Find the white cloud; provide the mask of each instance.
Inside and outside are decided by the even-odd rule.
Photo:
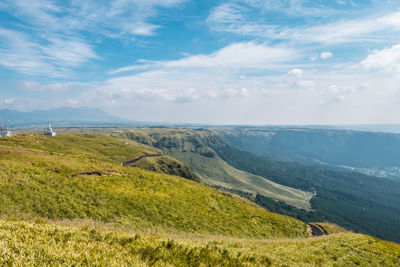
[[[111,110],[132,119],[160,121],[215,123],[308,123],[375,123],[377,118],[376,111],[395,111],[400,98],[398,82],[394,77],[382,76],[376,76],[370,77],[369,73],[357,70],[358,74],[349,74],[345,71],[338,73],[328,73],[323,71],[291,69],[281,76],[261,74],[254,76],[248,76],[234,80],[228,73],[221,74],[214,71],[195,73],[179,68],[153,72],[149,72],[111,79],[105,84],[95,89],[89,94],[83,95],[79,98],[89,100],[93,103],[108,103]],[[396,112],[392,112],[390,116],[386,115],[384,122],[397,122]]]
[[[45,44],[38,43],[37,40],[26,34],[17,31],[0,28],[0,64],[7,68],[12,69],[25,74],[35,75],[58,76],[69,76],[73,73],[71,67],[77,67],[90,60],[99,58],[89,45],[83,41],[77,38],[59,39],[61,38],[53,38],[45,40]]]
[[[319,59],[324,59],[322,60],[332,58],[334,56],[332,52],[328,51],[324,51],[326,52],[322,52],[318,55],[314,55],[310,57],[310,60],[313,62]]]
[[[181,103],[194,101],[200,98],[198,91],[194,88],[184,88],[180,90],[153,89],[147,88],[141,89],[133,89],[125,91],[123,95],[124,97],[128,97],[128,99],[132,99],[136,100],[139,99],[147,101],[159,101],[176,102]]]
[[[244,8],[241,6],[236,4],[230,3],[225,3],[213,9],[210,14],[206,21],[208,23],[230,23],[238,21],[241,21],[245,19],[243,13],[242,15]]]
[[[218,123],[293,123],[356,123],[397,122],[398,104],[400,99],[399,88],[400,80],[390,73],[381,73],[371,76],[369,71],[354,66],[350,73],[348,69],[342,68],[335,72],[331,71],[318,70],[304,66],[298,67],[283,64],[280,74],[273,73],[263,68],[251,69],[243,68],[239,70],[220,64],[215,69],[208,64],[199,64],[191,68],[178,66],[174,68],[163,64],[167,62],[155,62],[158,69],[110,79],[103,83],[83,85],[82,86],[91,90],[77,91],[75,95],[59,99],[53,104],[77,106],[94,106],[104,108],[118,115],[135,120],[173,122]],[[217,51],[205,56],[217,55]]]
[[[246,88],[236,89],[228,88],[230,89],[216,90],[206,91],[205,94],[206,97],[208,97],[216,99],[221,98],[221,99],[230,98],[237,98],[248,97],[249,95],[249,90]]]
[[[100,33],[105,33],[115,31],[121,34],[146,35],[152,35],[159,26],[150,24],[146,20],[158,14],[158,8],[170,8],[187,1],[185,0],[155,0],[149,1],[127,0],[100,1],[92,0],[81,1],[73,0],[69,2],[65,1],[62,6],[55,0],[5,0],[3,8],[24,21],[45,31],[66,32],[70,31],[72,33],[77,30],[85,30],[90,31],[95,29]]]
[[[103,36],[115,38],[124,38],[131,41],[132,36],[149,36],[154,35],[157,29],[162,26],[149,23],[150,18],[157,16],[159,8],[168,8],[175,7],[187,0],[155,0],[149,1],[129,0],[99,1],[94,0],[80,1],[74,0],[61,3],[56,0],[2,0],[0,7],[0,11],[5,12],[23,22],[14,25],[8,29],[0,28],[0,65],[28,75],[57,76],[73,76],[75,69],[87,63],[100,58],[94,50],[88,36]]]
[[[269,46],[252,42],[234,43],[209,54],[187,56],[179,60],[163,61],[139,61],[140,65],[128,66],[109,72],[113,74],[134,70],[143,70],[140,73],[111,79],[105,84],[96,89],[96,95],[108,101],[118,100],[114,103],[127,100],[136,101],[142,100],[147,101],[176,102],[183,103],[201,101],[205,99],[226,99],[245,98],[250,96],[255,86],[252,81],[253,71],[260,72],[276,71],[282,68],[287,68],[287,64],[302,55],[291,49],[280,47]],[[249,78],[245,75],[249,73]]]
[[[328,51],[324,52],[322,52],[319,57],[322,59],[328,59],[333,57],[333,53]]]
[[[50,64],[46,60],[41,53],[40,46],[33,42],[28,39],[30,38],[26,35],[15,31],[0,28],[0,38],[2,46],[0,48],[0,65],[7,68],[16,70],[23,73],[34,74],[51,73],[55,73],[55,68]]]
[[[331,44],[366,41],[371,42],[387,41],[388,39],[392,39],[400,33],[400,12],[396,11],[385,15],[365,17],[358,19],[338,19],[323,23],[315,24],[308,24],[300,26],[284,26],[277,24],[270,24],[261,19],[264,17],[263,10],[276,10],[283,13],[291,12],[300,16],[305,16],[313,14],[323,16],[327,13],[325,8],[306,8],[302,1],[291,1],[287,3],[279,1],[268,1],[248,0],[239,5],[236,4],[234,9],[226,8],[226,3],[212,10],[206,22],[213,31],[229,32],[237,34],[263,38],[267,40],[292,40],[299,43],[308,44],[312,43]],[[228,20],[221,19],[215,14],[223,14],[227,13]],[[244,12],[247,8],[252,8],[252,12]],[[258,19],[254,20],[255,15]]]
[[[69,90],[71,85],[66,83],[41,83],[34,81],[23,81],[18,83],[19,88],[31,91],[43,92],[50,91],[56,91],[60,92]]]
[[[200,55],[188,57],[180,60],[165,62],[164,65],[168,67],[215,67],[238,68],[264,68],[268,66],[272,66],[273,64],[291,61],[299,57],[293,50],[281,47],[270,47],[265,45],[249,42],[247,43],[238,43],[232,44],[209,55]]]
[[[393,46],[393,47],[377,51],[371,54],[365,59],[361,62],[361,64],[364,68],[374,70],[393,71],[400,72],[400,44],[396,45]]]
[[[9,99],[5,99],[3,102],[3,104],[8,105],[13,103],[17,100],[15,98],[11,98]]]
[[[74,106],[78,105],[80,101],[78,99],[74,99],[70,98],[66,100],[66,103],[70,106]]]
[[[221,99],[240,98],[249,96],[249,90],[246,88],[235,88],[234,84],[229,88],[224,89],[222,84],[214,84],[206,89],[203,84],[191,81],[192,76],[187,75],[178,82],[171,77],[165,76],[161,73],[147,73],[143,74],[129,76],[111,79],[106,84],[95,89],[93,93],[87,98],[99,97],[104,102],[113,103],[117,104],[122,102],[129,101],[137,103],[143,101],[152,103],[157,102],[164,102],[183,103],[199,101],[206,99]],[[142,79],[142,75],[151,76],[158,81],[154,83]],[[189,87],[191,85],[197,85],[200,89]]]
[[[239,0],[239,1],[247,4],[252,7],[264,11],[262,12],[269,11],[278,12],[283,13],[287,15],[297,17],[306,16],[321,17],[334,14],[337,12],[327,5],[323,5],[323,3],[317,4],[313,2],[305,0],[282,0],[278,1],[274,0]]]
[[[366,41],[371,42],[387,40],[388,36],[388,32],[400,32],[400,23],[396,25],[395,21],[389,20],[386,18],[400,16],[400,11],[386,16],[372,18],[348,20],[343,20],[315,26],[304,26],[296,28],[290,28],[282,30],[281,32],[276,34],[276,38],[291,39],[305,43],[312,43],[333,44]]]
[[[336,0],[336,3],[340,5],[345,5],[348,3],[346,1],[342,0]]]
[[[122,67],[114,70],[109,71],[109,74],[116,74],[124,72],[135,71],[140,70],[144,70],[152,66],[154,66],[154,61],[153,63],[149,62],[147,62],[147,63],[139,65],[135,65]]]
[[[131,29],[127,30],[134,35],[149,36],[151,36],[155,34],[155,30],[161,27],[159,25],[155,25],[144,23],[138,23],[133,25],[132,24]]]
[[[87,62],[93,59],[100,59],[93,50],[90,45],[86,44],[85,42],[78,39],[70,39],[52,38],[48,40],[51,44],[45,47],[40,47],[44,55],[50,60],[54,62],[59,65],[78,66],[85,62]]]
[[[303,74],[303,70],[301,69],[296,68],[291,70],[287,73],[290,75],[300,78]]]
[[[178,60],[164,61],[146,61],[144,65],[136,65],[119,68],[110,72],[112,74],[134,70],[137,70],[151,67],[163,69],[164,68],[211,68],[234,69],[254,69],[261,68],[268,69],[275,68],[277,65],[293,61],[301,57],[301,54],[292,49],[281,47],[268,46],[263,44],[259,44],[252,42],[243,42],[241,43],[234,43],[223,48],[211,54],[203,55],[188,56]]]

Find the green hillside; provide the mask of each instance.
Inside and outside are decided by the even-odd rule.
[[[40,135],[28,135],[0,139],[0,216],[4,218],[22,218],[26,219],[45,218],[53,220],[90,220],[142,230],[151,229],[164,232],[180,232],[202,234],[256,237],[297,237],[306,236],[306,225],[298,220],[268,212],[248,201],[232,195],[222,193],[196,182],[181,178],[128,166],[122,166],[121,162],[145,153],[155,153],[155,149],[134,142],[103,135],[85,134],[65,134],[53,138]]]
[[[77,227],[63,226],[41,222],[37,223],[4,221],[0,220],[0,265],[11,266],[31,265],[42,266],[68,265],[121,266],[400,266],[400,245],[394,243],[382,241],[368,236],[350,233],[341,233],[315,238],[286,239],[274,240],[259,240],[222,238],[216,239],[208,237],[195,239],[184,236],[176,236],[172,237],[154,234],[132,233],[82,225]]]
[[[400,245],[366,236],[347,232],[336,226],[326,223],[317,223],[328,235],[310,238],[305,223],[293,218],[269,212],[238,196],[217,190],[191,180],[162,173],[165,169],[151,171],[120,163],[140,156],[161,153],[158,149],[124,139],[97,134],[62,134],[54,138],[40,135],[26,135],[0,139],[0,265],[11,266],[29,265],[42,266],[66,265],[125,266],[307,266],[379,265],[396,266],[400,261]],[[140,159],[142,167],[155,168],[178,164],[175,160],[166,156]]]
[[[260,176],[252,174],[248,172],[236,169],[224,161],[214,150],[210,148],[209,143],[221,142],[220,138],[215,134],[209,131],[196,131],[185,129],[153,129],[136,129],[129,132],[124,132],[121,136],[147,145],[151,145],[176,159],[180,160],[188,166],[199,176],[201,181],[205,184],[236,191],[240,191],[253,194],[260,194],[274,199],[283,201],[288,204],[305,209],[310,209],[311,206],[309,202],[312,196],[310,192],[300,190],[278,184]]]
[[[167,174],[179,176],[188,179],[196,181],[200,181],[199,177],[190,169],[186,165],[179,161],[169,156],[163,155],[164,156],[150,157],[146,157],[139,160],[133,163],[127,165],[137,167],[144,169]]]

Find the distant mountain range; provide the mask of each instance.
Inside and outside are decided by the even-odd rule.
[[[11,126],[20,126],[40,124],[50,123],[67,124],[90,124],[113,123],[130,123],[130,121],[122,119],[118,117],[109,114],[99,109],[93,108],[78,108],[64,107],[60,108],[46,110],[37,110],[26,112],[5,109],[0,111],[0,115],[3,122],[6,118],[11,121]]]
[[[268,128],[242,127],[240,128],[234,128],[218,129],[219,133],[233,146],[241,150],[249,152],[259,156],[267,156],[275,158],[287,159],[303,163],[312,164],[328,165],[345,168],[351,170],[374,176],[390,178],[400,181],[400,135],[394,133],[374,132],[370,132],[347,130],[325,129],[289,128]]]
[[[400,124],[361,124],[359,125],[315,125],[293,126],[299,128],[320,129],[342,130],[364,131],[369,132],[377,132],[396,133],[400,133]],[[286,126],[283,128],[287,128]]]

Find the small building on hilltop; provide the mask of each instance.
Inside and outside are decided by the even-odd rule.
[[[8,127],[8,126],[10,122],[9,120],[5,120],[3,128],[1,125],[0,128],[0,138],[3,137],[10,137],[12,134]]]
[[[52,129],[50,122],[48,126],[44,131],[44,135],[52,136],[56,136],[56,132]]]

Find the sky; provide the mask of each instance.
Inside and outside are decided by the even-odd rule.
[[[400,1],[394,0],[139,0],[0,0],[0,108],[24,111],[62,107],[96,107],[122,118],[139,121],[182,123],[230,124],[377,124],[400,123]]]

